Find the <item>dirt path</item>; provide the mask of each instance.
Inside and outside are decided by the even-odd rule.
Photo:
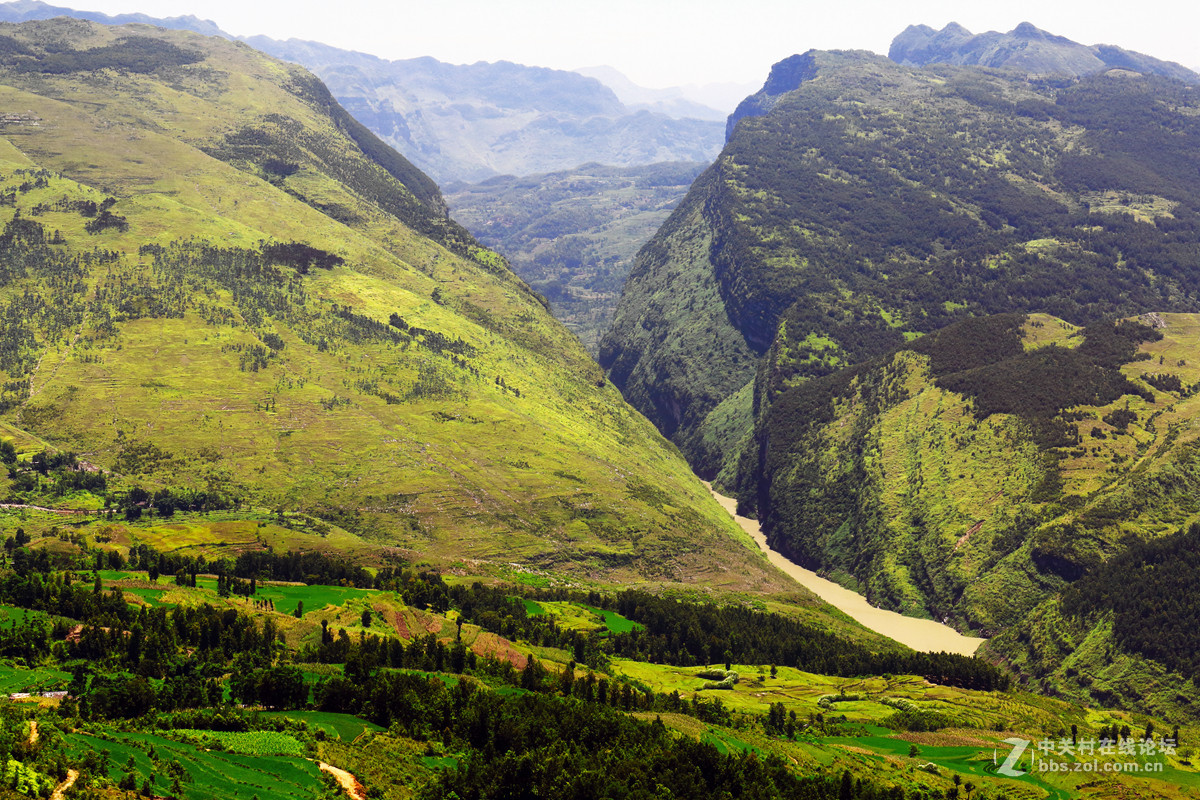
[[[367,800],[365,788],[357,779],[354,775],[346,771],[332,766],[323,762],[318,762],[319,769],[333,775],[341,786],[352,800]]]
[[[39,738],[38,724],[37,720],[31,720],[30,725],[30,734],[28,740],[28,744],[32,745],[36,744]]]
[[[952,628],[932,620],[914,618],[871,606],[864,597],[790,561],[781,554],[769,547],[757,521],[736,515],[736,500],[720,495],[709,486],[709,490],[722,506],[752,538],[773,564],[828,603],[841,610],[866,627],[919,651],[932,652],[943,651],[971,656],[985,640],[981,638],[965,636]]]
[[[64,800],[64,796],[67,790],[71,788],[79,777],[78,770],[69,769],[65,780],[55,788],[49,800]]]

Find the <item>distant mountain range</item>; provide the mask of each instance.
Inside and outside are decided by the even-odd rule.
[[[18,23],[27,21],[48,19],[58,16],[64,16],[92,21],[107,25],[148,24],[171,30],[187,30],[207,35],[221,36],[230,39],[235,38],[221,30],[214,21],[201,19],[193,15],[159,18],[140,13],[128,14],[110,15],[99,12],[84,11],[58,6],[53,6],[38,0],[16,0],[0,5],[0,21]]]
[[[1174,78],[1190,84],[1200,83],[1200,74],[1180,65],[1110,45],[1087,46],[1042,30],[1026,21],[1007,33],[990,32],[974,34],[957,23],[950,23],[939,32],[925,25],[910,26],[894,39],[888,54],[891,59],[905,65],[918,66],[941,63],[1017,69],[1032,74],[1054,74],[1078,77],[1111,69],[1119,69]]]
[[[392,61],[315,42],[254,36],[241,39],[273,56],[301,64],[318,75],[347,110],[441,184],[452,180],[477,181],[501,174],[531,174],[569,169],[591,161],[621,166],[671,161],[710,161],[720,149],[724,114],[686,101],[653,104],[654,110],[627,106],[601,81],[572,72],[501,62],[452,65],[427,57]],[[114,16],[54,6],[32,0],[0,4],[0,21],[15,22],[66,16],[110,24],[143,23],[235,39],[212,22],[191,16],[160,19],[140,14]],[[699,118],[675,118],[693,111]]]
[[[710,161],[720,148],[722,123],[711,119],[675,119],[660,113],[630,110],[600,81],[576,73],[504,62],[451,65],[429,57],[392,61],[297,39],[283,42],[260,36],[246,39],[249,44],[272,55],[304,65],[319,75],[350,112],[440,182],[455,180],[476,181],[503,174],[521,175],[569,169],[590,161],[622,166],[667,161]]]

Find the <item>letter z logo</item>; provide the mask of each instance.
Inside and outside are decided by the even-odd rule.
[[[997,773],[1011,777],[1018,777],[1027,774],[1023,771],[1015,769],[1015,767],[1031,741],[1017,738],[1010,738],[1003,741],[1014,746],[1013,748],[1001,766],[997,769]]]

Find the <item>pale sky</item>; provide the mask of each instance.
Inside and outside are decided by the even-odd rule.
[[[809,49],[866,49],[885,55],[892,38],[911,23],[940,28],[954,20],[976,33],[991,30],[1009,31],[1022,21],[1085,44],[1114,44],[1200,70],[1200,4],[1190,0],[1013,0],[982,2],[971,0],[841,0],[722,0],[429,0],[287,0],[49,0],[53,4],[113,14],[139,12],[161,17],[191,14],[212,20],[231,34],[309,39],[393,59],[428,55],[453,63],[506,60],[525,64],[566,69],[605,64],[618,68],[636,83],[654,88],[693,83],[762,82],[775,61]]]

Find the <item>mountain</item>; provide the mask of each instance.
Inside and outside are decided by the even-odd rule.
[[[692,162],[670,162],[643,166],[619,167],[590,164],[568,171],[520,177],[502,176],[474,185],[455,184],[448,188],[447,198],[456,219],[473,231],[486,245],[506,255],[516,273],[549,300],[553,313],[595,354],[601,337],[611,326],[613,313],[636,252],[655,233],[706,165]]]
[[[153,17],[141,13],[110,15],[99,12],[83,11],[48,4],[39,0],[13,0],[0,5],[0,21],[15,23],[48,19],[59,16],[78,18],[109,25],[146,24],[173,30],[188,30],[203,34],[233,38],[221,30],[213,21],[201,19],[193,15],[178,16],[165,18]]]
[[[772,569],[655,430],[622,401],[585,351],[503,261],[450,219],[438,186],[349,116],[311,73],[225,39],[141,27],[113,27],[64,18],[0,27],[1,160],[0,257],[0,401],[5,437],[24,458],[52,459],[56,467],[6,478],[4,493],[20,504],[72,501],[87,509],[125,503],[132,513],[155,503],[141,494],[275,512],[335,536],[358,553],[407,551],[432,564],[468,564],[473,571],[550,570],[579,579],[668,582],[708,576],[725,585],[779,585]],[[92,485],[69,467],[71,451],[102,472]]]
[[[650,89],[637,85],[621,72],[610,66],[597,66],[577,69],[577,73],[594,78],[613,90],[622,103],[634,110],[645,110],[664,114],[671,117],[703,119],[724,122],[727,112],[703,104],[687,96],[683,88]]]
[[[1196,579],[1194,545],[1198,529],[1179,531],[1200,512],[1200,437],[1193,424],[1200,412],[1200,350],[1195,346],[1200,314],[1149,314],[1115,324],[1105,320],[1080,328],[1044,313],[969,318],[863,364],[805,382],[779,395],[758,426],[755,477],[741,488],[754,499],[772,546],[798,561],[842,577],[883,605],[959,621],[989,637],[984,655],[1007,662],[1033,688],[1083,702],[1200,719],[1200,706],[1187,688],[1194,673],[1196,610],[1183,587]]]
[[[814,51],[780,62],[719,156],[637,258],[599,357],[614,382],[685,454],[699,473],[736,492],[743,510],[757,515],[770,542],[802,562],[862,589],[873,601],[994,634],[1013,629],[1035,608],[1135,540],[1159,537],[1184,525],[1196,514],[1187,402],[1193,382],[1186,317],[1172,318],[1142,341],[1141,326],[1112,328],[1111,320],[1154,312],[1200,312],[1200,283],[1193,268],[1200,245],[1200,106],[1191,87],[1169,78],[1123,72],[1043,80],[961,65],[909,67],[866,53]],[[1025,352],[1040,335],[1063,346]]]
[[[341,105],[373,132],[440,183],[456,180],[475,182],[501,174],[533,174],[568,169],[593,161],[622,166],[671,161],[709,161],[719,150],[723,116],[700,108],[703,118],[676,118],[660,113],[628,108],[601,82],[572,72],[503,62],[453,65],[428,57],[392,61],[311,41],[279,41],[263,35],[241,39],[263,52],[304,66],[322,79]],[[210,22],[190,17],[159,19],[136,14],[117,17],[47,5],[37,0],[21,0],[0,5],[0,21],[13,22],[68,16],[111,24],[138,22],[232,38]]]
[[[710,119],[674,119],[663,114],[628,109],[599,81],[569,72],[502,62],[452,65],[429,58],[390,61],[309,42],[271,40],[254,36],[246,41],[265,52],[306,66],[327,82],[334,95],[354,116],[440,181],[478,181],[501,174],[525,175],[569,169],[591,161],[620,166],[672,161],[708,161],[719,150],[721,122]]]
[[[992,655],[1001,657],[1026,685],[1083,703],[1167,713],[1176,718],[1198,718],[1195,662],[1200,618],[1194,605],[1194,593],[1188,590],[1200,568],[1197,560],[1199,529],[1194,525],[1148,541],[1139,542],[1101,565],[1062,592],[1040,603],[1026,618],[989,644]]]
[[[1063,75],[1078,77],[1114,69],[1169,77],[1194,85],[1200,83],[1200,74],[1173,62],[1168,62],[1110,45],[1086,46],[1039,29],[1025,21],[1008,33],[988,32],[975,35],[957,23],[950,23],[939,32],[925,25],[910,26],[894,39],[888,54],[891,59],[905,65],[922,66],[940,63],[1012,69],[1035,75]]]
[[[870,54],[811,52],[777,64],[760,95],[746,100],[760,111],[737,122],[727,147],[637,259],[600,357],[615,382],[707,476],[718,473],[732,437],[747,433],[754,403],[761,410],[768,378],[773,391],[880,354],[914,336],[936,330],[968,315],[1044,310],[1079,325],[1108,314],[1200,309],[1195,276],[1188,267],[1200,226],[1195,99],[1187,86],[1158,76],[1098,75],[1061,84],[1059,78],[1040,82],[965,66],[906,67]],[[785,354],[757,392],[751,388],[768,351]]]

